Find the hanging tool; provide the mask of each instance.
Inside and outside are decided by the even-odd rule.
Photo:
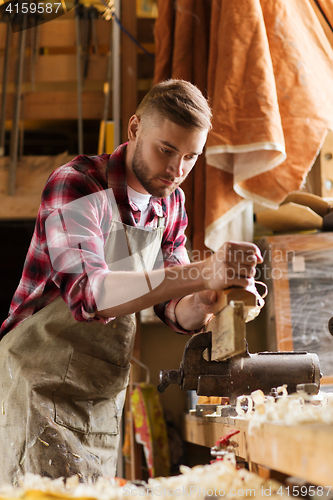
[[[21,100],[21,113],[19,125],[19,141],[18,158],[22,158],[23,154],[24,146],[24,137],[25,127],[24,129],[25,121],[25,95],[26,94],[22,93]]]
[[[30,71],[31,91],[35,91],[35,66],[37,61],[39,49],[40,29],[40,24],[38,21],[38,17],[35,13],[30,15],[31,20],[30,37]]]
[[[98,11],[95,7],[91,6],[90,9],[91,28],[92,38],[93,54],[99,54],[98,43],[97,27],[96,25],[98,17]]]
[[[7,20],[6,43],[5,55],[4,59],[3,72],[2,95],[1,110],[0,135],[0,156],[4,156],[5,152],[5,129],[6,113],[7,93],[8,75],[9,63],[11,44],[12,34],[12,30],[10,22],[9,15],[8,14]]]
[[[36,64],[38,60],[40,52],[40,45],[41,29],[41,25],[39,21],[39,17],[37,15],[37,21],[35,37],[34,56],[34,63]]]
[[[82,69],[81,64],[82,54],[82,50],[80,30],[80,20],[81,14],[80,9],[80,5],[78,0],[76,0],[75,4],[76,36],[76,44],[77,78],[77,91],[78,113],[78,153],[79,155],[83,154],[83,130],[82,107]]]
[[[90,50],[91,36],[91,23],[90,19],[89,8],[82,4],[82,10],[81,10],[83,22],[82,33],[82,38],[81,36],[82,44],[82,55],[83,65],[82,63],[83,69],[82,73],[83,75],[83,83],[86,78],[88,73],[89,63]]]
[[[88,8],[84,7],[84,27],[85,25],[83,41],[84,53],[83,76],[84,81],[88,75],[90,54],[92,49],[93,53],[96,54],[98,53],[98,42],[96,25],[97,11],[93,6]]]
[[[107,59],[107,65],[106,80],[103,88],[104,94],[104,98],[103,115],[102,120],[100,124],[99,140],[98,147],[98,154],[102,154],[105,146],[105,141],[106,123],[108,119],[109,108],[110,100],[111,84],[112,74],[112,55],[113,33],[113,29],[110,30],[109,49]]]
[[[18,155],[19,127],[21,107],[22,89],[22,85],[24,65],[26,42],[27,23],[28,19],[25,15],[22,16],[17,16],[17,22],[23,23],[19,32],[18,55],[15,84],[15,95],[10,145],[10,164],[8,180],[8,195],[15,195],[16,172]]]

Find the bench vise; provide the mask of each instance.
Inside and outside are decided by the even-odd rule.
[[[187,342],[179,369],[165,370],[160,371],[160,384],[157,389],[162,393],[169,384],[178,384],[182,390],[195,390],[198,395],[229,397],[230,403],[234,405],[238,396],[260,389],[266,394],[270,393],[272,388],[287,384],[288,393],[295,392],[298,384],[316,384],[319,390],[320,380],[319,358],[316,354],[304,352],[261,352],[254,354],[247,353],[219,361],[210,361],[211,337],[211,332],[196,334]],[[203,356],[205,350],[208,356]]]
[[[267,395],[275,388],[286,384],[288,393],[296,392],[298,386],[311,384],[311,392],[318,393],[321,377],[318,354],[303,352],[261,352],[250,355],[244,338],[245,334],[242,323],[242,303],[232,303],[224,310],[223,317],[228,319],[224,325],[217,316],[218,323],[211,323],[212,330],[192,336],[185,346],[182,360],[179,369],[165,370],[160,371],[160,384],[157,389],[162,393],[171,384],[178,384],[182,390],[195,390],[200,396],[208,396],[229,397],[231,405],[235,405],[238,396],[260,389]],[[215,353],[212,360],[212,344],[214,348],[214,336],[217,327],[223,334],[221,338],[224,339],[231,335],[233,348],[230,348],[230,343],[224,347],[224,354],[217,361]],[[243,348],[235,348],[235,337],[242,335]],[[220,348],[218,339],[215,343],[215,347]],[[224,326],[227,328],[228,332],[223,332]]]

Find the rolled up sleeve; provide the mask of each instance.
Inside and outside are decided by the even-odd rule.
[[[62,196],[58,196],[55,201],[52,196],[52,207],[45,205],[44,218],[44,251],[49,255],[51,279],[59,289],[62,297],[69,307],[72,314],[77,321],[99,321],[105,323],[109,322],[112,318],[100,318],[96,316],[97,302],[102,289],[104,279],[110,272],[106,263],[104,253],[104,243],[111,221],[111,209],[109,205],[106,192],[102,191],[79,197],[75,190],[77,179],[77,172],[75,176],[68,174],[70,178],[64,181]],[[66,191],[66,185],[70,187]]]

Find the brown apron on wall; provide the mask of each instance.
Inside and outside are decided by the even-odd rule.
[[[11,483],[16,484],[18,477],[30,472],[53,478],[78,474],[83,481],[89,477],[114,476],[118,451],[120,422],[127,384],[136,327],[134,314],[117,318],[106,325],[98,322],[85,323],[76,321],[63,299],[59,297],[9,332],[0,343],[0,484]],[[152,270],[159,250],[164,229],[160,223],[158,228],[150,230],[129,226],[113,220],[104,250],[109,268],[119,256],[119,241],[123,242],[125,237],[132,260],[133,271]]]

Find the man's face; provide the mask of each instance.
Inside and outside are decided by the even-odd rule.
[[[131,167],[134,174],[133,178],[136,185],[132,185],[129,178],[129,184],[135,189],[140,192],[149,193],[156,197],[165,197],[170,195],[185,179],[193,167],[197,159],[198,155],[202,153],[207,137],[207,130],[193,129],[187,129],[176,124],[164,118],[157,121],[155,126],[140,124],[138,131]]]

